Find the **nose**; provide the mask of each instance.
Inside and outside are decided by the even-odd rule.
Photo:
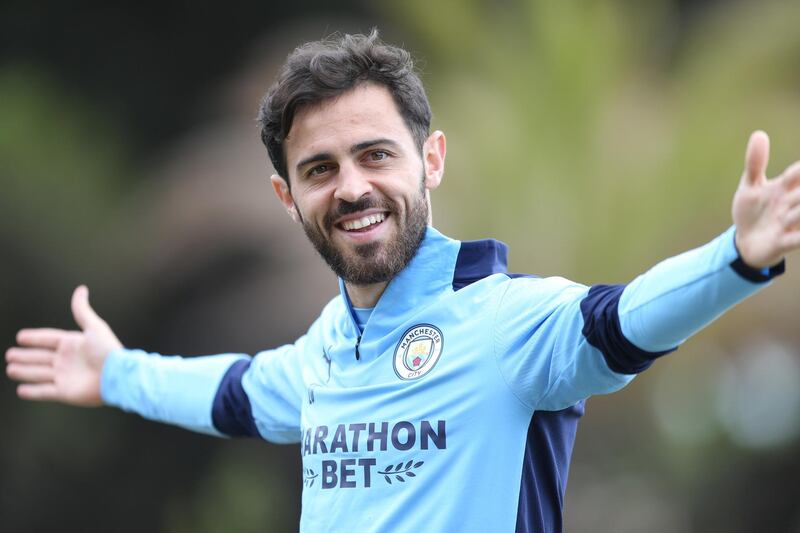
[[[355,202],[372,191],[372,185],[368,178],[357,166],[350,164],[342,164],[339,169],[334,197],[339,200],[350,202]]]

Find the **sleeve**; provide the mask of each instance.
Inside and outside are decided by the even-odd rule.
[[[783,263],[764,270],[753,270],[742,261],[734,244],[735,227],[706,245],[664,261],[626,285],[599,285],[588,288],[560,278],[510,280],[499,300],[494,325],[495,354],[501,372],[514,393],[532,409],[555,410],[564,408],[593,394],[613,392],[628,383],[635,374],[649,367],[655,358],[674,350],[688,337],[715,319],[732,306],[765,286],[770,279],[784,271]]]
[[[111,353],[104,366],[101,379],[101,395],[105,403],[156,421],[173,424],[192,430],[219,436],[240,436],[261,437],[277,443],[297,442],[300,438],[300,394],[302,378],[298,358],[298,348],[305,341],[303,336],[297,343],[262,352],[253,357],[239,354],[230,354],[187,358],[146,353],[139,350],[118,350]]]
[[[750,267],[743,262],[735,246],[735,227],[732,227],[718,238],[704,246],[664,261],[630,283],[622,293],[619,302],[619,317],[622,333],[635,345],[650,352],[662,352],[674,350],[691,335],[714,320],[731,307],[766,286],[771,279],[783,273],[785,269],[784,260],[772,267],[759,270]]]
[[[249,363],[250,357],[240,354],[227,354],[204,357],[185,358],[177,356],[167,356],[135,350],[120,349],[110,353],[104,364],[101,377],[101,396],[105,404],[136,413],[148,419],[173,424],[195,431],[216,435],[224,435],[214,425],[212,419],[212,406],[223,378],[227,375],[230,369]]]

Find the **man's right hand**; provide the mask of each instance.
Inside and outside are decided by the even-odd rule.
[[[106,358],[111,351],[123,346],[106,322],[95,313],[88,302],[88,288],[80,285],[73,293],[71,304],[74,319],[82,331],[69,331],[51,328],[23,329],[17,335],[17,345],[6,350],[7,376],[22,383],[17,387],[17,395],[22,399],[56,401],[81,406],[102,406],[100,391],[101,372]]]

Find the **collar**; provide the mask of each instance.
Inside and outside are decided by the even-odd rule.
[[[405,316],[428,305],[430,301],[446,291],[458,290],[491,274],[507,272],[507,246],[500,241],[489,239],[462,242],[445,236],[429,225],[419,249],[407,266],[390,281],[377,303],[368,321],[365,333],[375,330],[385,332],[397,327],[398,317]],[[358,337],[360,333],[356,325],[351,304],[343,280],[339,279],[340,292],[353,321],[353,327]]]

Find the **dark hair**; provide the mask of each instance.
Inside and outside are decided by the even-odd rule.
[[[369,35],[344,35],[307,43],[295,49],[288,57],[276,81],[269,89],[260,106],[258,119],[261,129],[261,138],[267,149],[272,163],[277,173],[289,182],[284,149],[284,142],[291,128],[294,116],[301,107],[316,104],[341,95],[362,83],[371,82],[385,86],[390,92],[420,152],[430,131],[431,111],[421,80],[414,70],[411,56],[405,49],[383,43],[379,38],[377,30],[373,29]]]

